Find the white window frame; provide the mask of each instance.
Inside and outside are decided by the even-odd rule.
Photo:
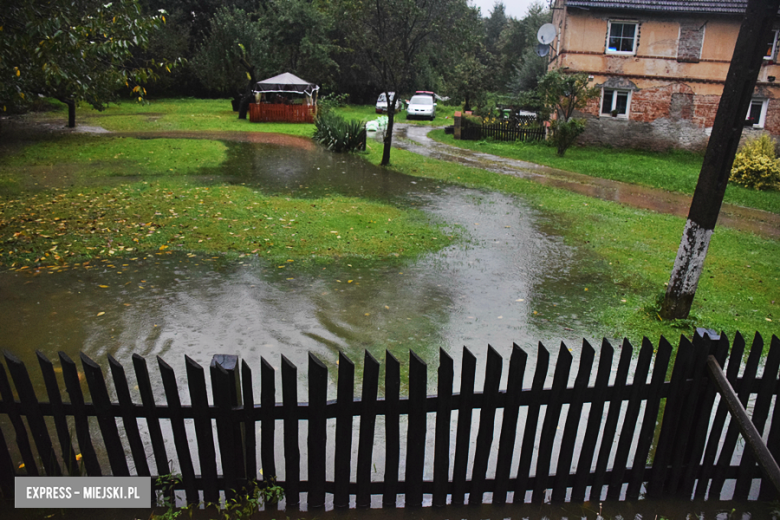
[[[599,117],[611,117],[622,119],[628,119],[630,111],[632,96],[632,91],[625,89],[619,89],[608,87],[602,87],[601,100],[599,112]],[[615,109],[617,102],[617,93],[623,93],[627,94],[626,113],[624,114],[618,114],[612,117],[611,113]],[[606,94],[606,90],[612,91],[610,100],[608,100],[609,106],[609,112],[604,113],[605,102],[608,102],[605,98]]]
[[[780,30],[776,29],[772,30],[773,38],[773,42],[771,50],[771,54],[764,56],[764,60],[770,61],[774,61],[777,54],[778,37]]]
[[[761,129],[765,128],[766,119],[768,104],[768,98],[754,98],[751,100],[751,104],[745,117],[747,122],[751,109],[754,103],[762,102],[761,112],[758,123],[752,125],[752,128]]]
[[[606,47],[606,54],[615,55],[621,55],[625,56],[636,55],[636,52],[638,41],[640,25],[638,21],[634,20],[610,20],[608,23],[605,49]],[[613,24],[618,24],[625,25],[630,24],[635,26],[632,50],[630,51],[622,51],[610,49],[609,45],[610,41],[611,29]]]

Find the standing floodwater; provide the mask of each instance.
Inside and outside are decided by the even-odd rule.
[[[309,350],[334,364],[339,350],[359,362],[366,348],[380,358],[386,348],[404,360],[410,347],[431,363],[440,348],[459,352],[464,344],[482,357],[488,344],[507,355],[513,342],[532,351],[539,339],[553,348],[563,339],[572,349],[599,327],[589,318],[600,283],[610,283],[596,275],[599,260],[590,253],[567,246],[561,237],[544,231],[553,227],[549,216],[514,197],[452,186],[382,170],[357,157],[275,144],[229,143],[230,156],[220,169],[202,172],[205,178],[244,184],[271,194],[293,197],[320,197],[327,194],[360,197],[424,211],[463,238],[436,253],[403,264],[396,261],[361,267],[344,259],[323,267],[277,267],[253,256],[227,262],[217,255],[149,254],[135,258],[107,259],[57,273],[0,273],[0,327],[4,332],[4,347],[34,364],[33,352],[38,348],[51,357],[60,349],[75,357],[80,350],[102,363],[107,353],[125,362],[134,352],[148,358],[161,355],[174,367],[180,367],[185,354],[206,365],[213,353],[235,353],[255,366],[262,355],[277,364],[280,353],[302,366]]]

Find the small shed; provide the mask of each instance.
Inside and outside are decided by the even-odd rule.
[[[316,113],[318,86],[289,73],[285,73],[257,82],[254,89],[255,95],[255,102],[249,105],[250,122],[313,122]]]

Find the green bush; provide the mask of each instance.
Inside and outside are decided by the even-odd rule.
[[[572,118],[567,121],[560,119],[556,119],[551,122],[551,127],[552,133],[550,139],[553,145],[557,146],[557,155],[564,156],[566,149],[573,145],[579,135],[583,133],[585,129],[585,121],[582,119],[576,119]]]
[[[764,133],[758,138],[748,139],[739,152],[735,156],[730,176],[729,181],[750,188],[758,190],[768,190],[780,188],[780,160],[775,158],[775,142],[768,134]]]
[[[322,144],[329,150],[339,153],[365,149],[365,130],[363,122],[356,120],[351,120],[347,121],[332,111],[326,111],[319,114],[315,122],[315,127],[314,140]]]

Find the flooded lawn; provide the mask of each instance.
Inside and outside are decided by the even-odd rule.
[[[5,333],[5,347],[33,365],[36,348],[53,358],[59,349],[75,357],[80,350],[102,363],[108,353],[123,362],[135,352],[149,359],[160,354],[175,368],[182,366],[184,354],[206,365],[214,353],[235,353],[255,367],[262,356],[277,365],[281,353],[302,367],[309,351],[334,365],[340,349],[360,365],[365,347],[380,358],[385,348],[405,360],[411,347],[429,363],[436,361],[439,347],[452,352],[457,360],[464,345],[483,357],[488,343],[506,355],[514,342],[533,351],[539,339],[554,350],[562,339],[575,350],[583,337],[598,337],[599,325],[588,318],[599,304],[594,295],[609,281],[600,273],[604,270],[592,253],[567,246],[548,215],[514,197],[451,186],[381,170],[356,157],[332,154],[294,142],[229,143],[229,159],[218,169],[202,171],[199,180],[240,183],[271,194],[300,198],[344,194],[424,210],[432,220],[445,223],[464,240],[413,262],[363,265],[343,259],[325,268],[269,265],[254,256],[230,263],[217,256],[158,254],[97,262],[56,272],[0,273],[0,326]]]

